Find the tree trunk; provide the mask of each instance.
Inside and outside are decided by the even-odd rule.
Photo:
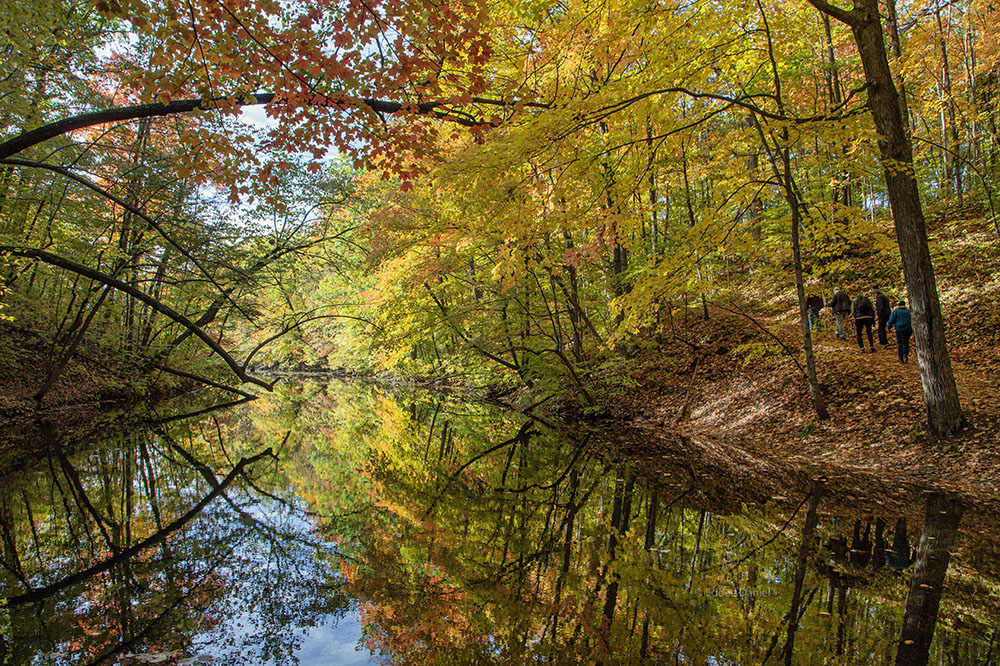
[[[886,24],[889,34],[892,51],[892,58],[895,63],[902,57],[902,52],[897,13],[895,0],[886,0]],[[900,111],[904,128],[909,129],[910,123],[905,82],[901,74],[897,72],[895,78],[898,94]]]
[[[774,150],[767,149],[774,175],[781,184],[784,197],[789,207],[791,227],[791,245],[800,323],[806,360],[806,373],[812,404],[819,420],[826,421],[829,417],[817,375],[815,355],[811,337],[806,300],[800,239],[802,202],[794,180],[791,164],[790,134],[786,125],[781,130],[781,140],[774,139]],[[775,56],[770,28],[762,4],[758,3],[767,38],[769,59],[771,64],[775,98],[782,113],[785,109],[777,60]],[[751,113],[751,120],[754,124],[762,143],[767,148],[768,141],[767,136],[756,115]],[[775,154],[780,155],[780,168]]]
[[[655,258],[659,250],[658,243],[658,205],[659,197],[656,174],[655,156],[656,152],[653,145],[651,121],[647,117],[646,134],[648,151],[647,162],[648,178],[648,194],[650,225],[650,236],[649,255]]]
[[[878,0],[856,0],[853,9],[848,12],[820,0],[808,0],[811,4],[850,26],[860,54],[868,87],[868,104],[876,127],[887,190],[895,227],[913,319],[913,326],[925,402],[930,430],[937,436],[950,436],[965,425],[946,342],[944,326],[913,162],[912,147],[902,116],[899,97],[889,67],[879,14]]]
[[[939,0],[935,5],[935,12],[938,34],[937,34],[942,61],[941,82],[942,104],[942,145],[944,149],[945,175],[947,185],[946,192],[950,192],[953,186],[958,199],[959,206],[963,206],[962,171],[962,164],[960,140],[958,130],[947,44],[941,12],[941,4]]]
[[[686,149],[682,143],[682,171],[685,190],[685,200],[689,229],[693,229],[696,225],[696,220],[693,208],[691,187],[689,180],[687,164]],[[709,318],[709,313],[707,307],[707,298],[701,286],[703,279],[700,252],[696,245],[694,249],[696,272],[699,284],[699,291],[703,313],[703,319],[707,321]],[[691,243],[695,242],[692,236]]]
[[[786,196],[790,196],[792,235],[791,241],[792,247],[797,299],[799,307],[799,314],[800,328],[803,340],[806,363],[807,377],[811,400],[818,419],[822,422],[830,418],[822,394],[822,389],[819,382],[816,367],[816,361],[809,323],[802,264],[800,241],[801,216],[797,196],[789,195],[795,191],[789,187],[786,191]],[[788,160],[788,148],[784,150],[785,159]],[[786,174],[790,180],[790,173]]]

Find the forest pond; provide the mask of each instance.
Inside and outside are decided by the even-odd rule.
[[[723,447],[620,426],[567,426],[437,394],[326,381],[281,382],[274,394],[249,403],[218,403],[206,392],[143,409],[20,423],[1,433],[0,532],[2,543],[0,662],[7,664],[526,664],[530,663],[845,664],[987,664],[998,660],[994,634],[998,607],[996,515],[992,507],[866,477],[748,458]]]

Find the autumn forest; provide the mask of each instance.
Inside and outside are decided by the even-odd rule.
[[[0,0],[0,561],[0,655],[5,663],[741,663],[991,664],[997,659],[1000,465],[1000,307],[1000,5],[994,0],[597,1],[579,0]],[[328,652],[343,642],[357,661]]]

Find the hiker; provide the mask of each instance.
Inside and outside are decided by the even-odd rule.
[[[905,301],[900,300],[897,304],[897,307],[893,310],[887,322],[887,326],[894,329],[897,345],[897,353],[900,363],[904,363],[908,362],[910,336],[912,335],[912,331],[911,312],[907,309]]]
[[[875,351],[873,339],[873,327],[875,319],[875,310],[870,300],[867,296],[861,294],[854,299],[853,308],[853,316],[855,321],[857,340],[861,352],[865,351],[862,334],[862,329],[866,330],[869,344],[869,348],[871,352]]]
[[[875,299],[875,307],[877,318],[877,330],[880,347],[884,348],[888,347],[887,334],[887,323],[892,309],[889,300],[877,287],[872,287],[872,293]]]
[[[835,336],[838,339],[846,339],[846,335],[844,329],[844,321],[851,308],[851,302],[849,296],[839,287],[835,287],[832,298],[824,305],[831,308],[834,314],[836,323]]]
[[[807,299],[806,304],[808,308],[808,318],[810,331],[821,329],[820,312],[824,306],[824,302],[821,296],[812,293]]]

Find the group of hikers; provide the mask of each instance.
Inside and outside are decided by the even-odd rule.
[[[809,322],[810,330],[819,330],[821,324],[820,313],[824,307],[829,307],[833,312],[836,324],[835,335],[836,339],[847,339],[844,327],[846,318],[850,313],[854,319],[858,346],[861,352],[865,352],[863,332],[866,332],[870,352],[874,352],[873,329],[877,320],[877,332],[879,343],[882,348],[888,347],[887,329],[891,329],[895,332],[898,359],[901,364],[908,361],[912,331],[911,314],[904,301],[899,300],[894,310],[890,305],[890,300],[877,288],[872,288],[871,293],[875,300],[875,305],[866,294],[860,294],[852,301],[848,294],[839,287],[836,287],[831,298],[827,302],[820,296],[813,294],[809,296],[806,303],[809,310]]]
[[[895,523],[891,545],[887,540],[886,534],[888,525],[885,519],[878,517],[875,521],[874,543],[871,538],[872,518],[866,520],[863,533],[861,517],[855,520],[853,528],[853,538],[849,544],[847,538],[842,532],[828,540],[827,547],[831,552],[833,561],[845,562],[860,568],[869,566],[875,570],[887,565],[893,572],[901,572],[913,565],[916,561],[916,550],[909,541],[906,518],[898,518]],[[841,527],[839,518],[834,517],[834,527]]]

